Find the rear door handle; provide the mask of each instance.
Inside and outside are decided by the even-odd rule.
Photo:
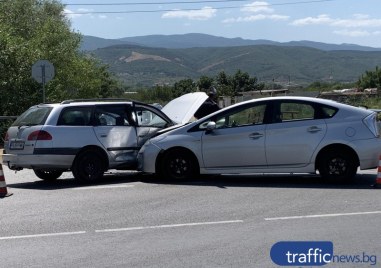
[[[323,128],[320,128],[316,126],[312,126],[308,128],[307,131],[311,133],[315,133],[323,130],[321,129]]]
[[[255,132],[249,135],[250,140],[251,139],[258,139],[264,136],[264,134],[257,132]]]

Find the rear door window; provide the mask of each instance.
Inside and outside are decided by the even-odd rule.
[[[92,107],[70,107],[63,109],[63,110],[58,120],[58,121],[57,125],[70,126],[85,126],[90,125],[92,109]]]
[[[95,110],[94,117],[95,121],[95,125],[104,126],[130,126],[135,124],[132,120],[131,109],[129,106],[123,105],[98,105]]]

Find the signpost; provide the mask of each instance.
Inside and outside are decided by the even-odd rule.
[[[53,64],[47,60],[40,60],[33,64],[32,69],[32,76],[38,83],[42,84],[43,90],[43,103],[45,103],[45,84],[54,78],[55,72]]]

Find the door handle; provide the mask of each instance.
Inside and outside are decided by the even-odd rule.
[[[103,138],[107,137],[107,134],[100,134],[100,137]]]
[[[310,127],[306,130],[311,133],[315,133],[320,131],[323,129],[316,126],[311,126],[313,127]]]
[[[249,135],[250,140],[251,139],[258,139],[264,136],[262,133],[256,132]]]

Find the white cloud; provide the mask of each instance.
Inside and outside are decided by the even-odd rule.
[[[68,9],[64,9],[63,14],[70,19],[78,18],[90,14],[86,14],[86,13],[90,13],[94,11],[95,10],[89,9],[80,8],[75,11],[73,11]]]
[[[227,24],[231,23],[248,22],[252,22],[264,20],[273,20],[271,21],[288,20],[289,16],[274,14],[274,9],[270,8],[270,4],[266,2],[258,1],[246,5],[242,8],[241,9],[242,12],[251,13],[255,13],[254,15],[242,16],[241,16],[234,18],[227,18],[221,22]]]
[[[82,16],[82,14],[74,14],[76,13],[68,9],[64,9],[63,13],[66,17],[70,19],[77,18]]]
[[[335,34],[352,37],[362,37],[377,36],[381,35],[381,31],[375,31],[357,30],[351,30],[343,29],[345,30],[340,30],[334,31]]]
[[[381,27],[381,19],[360,19],[357,18],[353,19],[339,19],[332,23],[332,26],[337,26],[347,28],[367,27]]]
[[[263,20],[271,20],[275,21],[282,20],[288,20],[289,18],[288,16],[276,15],[272,15],[256,14],[258,15],[247,16],[245,17],[229,18],[222,21],[224,23],[246,22],[251,22]]]
[[[290,24],[293,25],[297,26],[312,25],[325,25],[330,24],[334,22],[335,21],[328,16],[329,15],[323,14],[316,17],[308,17],[301,19],[295,20]]]
[[[167,12],[165,12],[162,16],[162,18],[166,18],[170,19],[175,18],[185,18],[191,20],[206,20],[210,19],[216,15],[217,10],[212,8],[213,7],[205,7],[199,10],[175,10]]]
[[[367,31],[359,30],[350,31],[345,29],[346,30],[340,30],[334,31],[334,33],[339,35],[353,37],[366,37],[371,35],[371,33]]]
[[[337,19],[331,18],[329,15],[323,14],[316,17],[308,17],[301,19],[295,20],[290,24],[295,26],[318,25],[325,25],[338,27],[345,28],[349,28],[370,27],[381,27],[381,19],[371,19],[368,15],[362,14],[357,14],[353,15],[353,18],[349,19]]]
[[[271,7],[270,9],[270,4],[266,2],[261,2],[257,1],[250,4],[246,4],[241,10],[241,11],[246,12],[258,13],[262,12],[269,13],[273,13],[274,11]]]

